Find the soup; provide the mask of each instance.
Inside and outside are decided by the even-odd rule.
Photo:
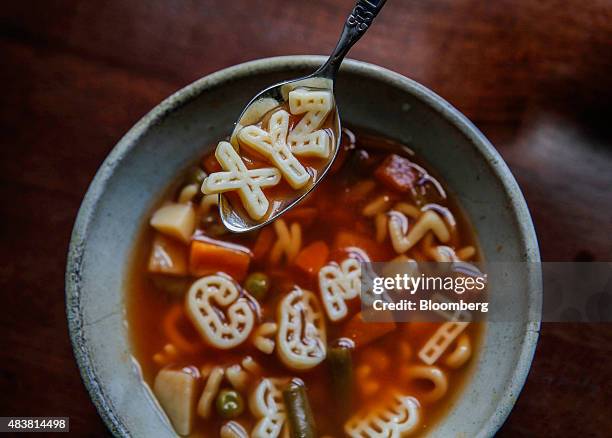
[[[210,437],[342,436],[367,437],[382,431],[387,436],[416,436],[427,432],[447,411],[469,371],[479,344],[480,323],[456,325],[447,345],[434,355],[422,355],[424,347],[449,330],[449,323],[368,323],[361,318],[359,293],[360,263],[365,261],[414,260],[421,261],[480,260],[473,230],[439,179],[409,149],[378,137],[344,131],[339,155],[324,182],[299,205],[268,226],[247,234],[230,234],[219,221],[215,195],[202,195],[197,189],[206,175],[200,165],[180,176],[162,200],[136,243],[128,290],[127,315],[134,356],[141,365],[144,381],[149,384],[179,435]],[[410,225],[407,234],[397,226],[402,221]],[[210,156],[204,156],[202,167],[210,162]]]

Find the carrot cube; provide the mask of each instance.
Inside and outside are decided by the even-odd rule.
[[[193,276],[202,276],[212,274],[219,272],[223,272],[229,275],[235,280],[240,282],[245,277],[249,267],[251,256],[246,252],[233,248],[202,241],[195,240],[191,242],[190,259],[190,271]]]
[[[329,253],[329,249],[326,243],[322,241],[315,241],[301,250],[298,254],[294,262],[296,266],[309,275],[317,275],[320,269],[324,266],[328,259]]]

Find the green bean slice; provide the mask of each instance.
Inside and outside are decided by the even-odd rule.
[[[283,398],[286,406],[290,435],[293,438],[317,438],[315,421],[312,413],[303,382],[293,379],[283,391]]]
[[[333,395],[341,414],[344,418],[348,415],[352,401],[353,389],[353,376],[352,349],[344,345],[338,345],[328,349],[327,357],[328,365],[331,376]]]

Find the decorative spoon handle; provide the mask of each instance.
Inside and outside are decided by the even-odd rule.
[[[330,79],[334,79],[342,61],[350,49],[365,33],[369,28],[373,20],[383,7],[387,0],[357,0],[352,12],[348,16],[338,42],[334,50],[327,61],[315,72],[314,76],[321,76]]]

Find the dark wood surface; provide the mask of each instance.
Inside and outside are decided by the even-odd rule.
[[[326,54],[332,47],[352,0],[180,1],[22,1],[3,2],[0,12],[2,106],[0,110],[1,151],[0,178],[0,288],[2,296],[0,319],[0,415],[70,415],[72,431],[81,435],[102,436],[107,433],[81,383],[69,344],[64,311],[64,270],[69,237],[79,204],[96,170],[118,139],[145,113],[166,96],[203,75],[246,60],[284,54]],[[378,64],[414,78],[443,96],[474,121],[500,150],[521,185],[534,218],[544,260],[612,260],[612,3],[608,0],[390,0],[372,28],[351,53],[352,57]],[[609,436],[612,432],[612,325],[546,324],[542,329],[534,364],[518,403],[499,435],[507,436]]]

